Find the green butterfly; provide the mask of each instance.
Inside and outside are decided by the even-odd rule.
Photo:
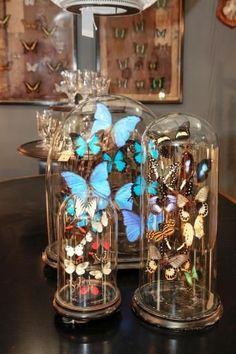
[[[156,4],[157,8],[165,8],[167,5],[167,0],[157,0]]]
[[[189,272],[184,272],[185,277],[186,277],[187,282],[191,287],[193,283],[193,279],[198,281],[199,279],[195,266],[193,266],[191,271]]]

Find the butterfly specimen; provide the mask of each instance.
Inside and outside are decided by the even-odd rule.
[[[80,263],[77,265],[75,265],[73,261],[65,259],[64,261],[65,271],[68,274],[73,274],[75,271],[77,275],[82,275],[85,273],[87,266],[88,268],[89,262],[86,262]]]
[[[23,24],[25,28],[26,29],[30,29],[35,30],[37,29],[39,24],[38,25],[38,21],[30,22],[28,22],[24,19],[21,20],[21,21]]]
[[[117,59],[117,63],[120,70],[124,70],[124,69],[128,68],[129,58],[127,58],[123,60],[119,59]]]
[[[133,184],[132,187],[132,191],[135,196],[139,196],[143,194],[146,188],[147,193],[148,193],[151,195],[156,195],[157,193],[158,182],[156,181],[150,182],[148,185],[146,182],[144,178],[144,177],[140,176],[137,176],[136,180]]]
[[[195,266],[193,266],[191,271],[185,272],[184,273],[186,279],[188,284],[191,286],[193,284],[193,280],[197,280],[199,279]]]
[[[7,64],[0,64],[0,72],[9,71],[10,71],[12,67],[12,63],[10,62],[5,63]]]
[[[35,2],[35,0],[24,0],[25,5],[28,6],[34,6]]]
[[[140,55],[144,55],[146,53],[147,47],[148,46],[146,42],[145,44],[134,43],[134,48],[135,54]]]
[[[59,62],[58,63],[54,65],[50,63],[46,63],[47,67],[48,67],[49,71],[55,73],[53,72],[57,72],[62,68],[62,64],[63,63]]]
[[[164,210],[169,213],[174,211],[176,208],[176,197],[172,195],[168,194],[164,201],[159,199],[157,196],[151,197],[148,202],[151,212],[157,213],[158,214],[164,211]]]
[[[160,230],[160,226],[163,224],[164,220],[164,215],[165,214],[161,213],[157,215],[152,213],[150,213],[147,220],[147,227],[148,231],[156,231]]]
[[[135,83],[135,87],[138,89],[144,89],[145,87],[145,80],[136,80]]]
[[[3,18],[0,18],[0,26],[2,27],[6,26],[5,27],[7,26],[10,19],[11,15],[7,15]]]
[[[133,206],[132,191],[132,189],[133,183],[127,183],[119,189],[118,190],[115,195],[115,201],[119,208],[122,209],[132,210]]]
[[[92,224],[92,228],[94,232],[102,233],[101,232],[103,231],[103,227],[107,227],[108,225],[108,220],[107,213],[103,210],[104,211],[99,211],[95,214],[94,218],[91,223]]]
[[[129,242],[133,242],[137,241],[140,236],[141,232],[140,216],[133,212],[128,210],[122,210],[122,214],[123,216],[124,222],[126,229],[126,235]]]
[[[115,154],[113,159],[110,154],[106,153],[103,153],[103,160],[106,161],[107,161],[108,173],[111,173],[113,168],[117,171],[119,172],[123,172],[126,170],[127,164],[127,163],[124,158],[124,154],[122,150],[118,150]]]
[[[40,89],[41,81],[37,81],[36,83],[32,84],[26,81],[24,81],[24,84],[26,88],[27,93],[36,93],[34,92],[39,93],[40,91]]]
[[[158,38],[165,38],[166,36],[167,29],[162,29],[156,28],[155,30],[155,34],[157,37]]]
[[[124,39],[127,33],[127,28],[113,28],[113,30],[114,38],[119,39]]]
[[[140,165],[144,163],[146,158],[141,145],[138,141],[135,141],[133,145],[134,153],[134,159],[137,164]]]
[[[146,235],[147,239],[152,240],[156,242],[162,241],[165,238],[169,237],[173,235],[175,230],[175,220],[171,219],[170,219],[164,224],[163,225],[162,230],[158,231],[148,231]]]
[[[154,140],[150,140],[148,144],[148,152],[151,156],[153,158],[151,159],[158,160],[159,156],[159,152],[157,148],[156,147]]]
[[[144,32],[145,26],[145,21],[143,20],[138,22],[137,22],[133,24],[134,30],[136,32]]]
[[[197,178],[197,182],[200,183],[204,181],[208,176],[209,171],[210,173],[211,167],[211,159],[204,159],[199,163],[198,163],[196,172]]]
[[[112,117],[110,112],[108,108],[104,104],[98,103],[94,117],[95,121],[92,128],[91,133],[92,137],[96,133],[101,130],[105,130],[110,129],[115,142],[118,147],[121,147],[125,145],[130,136],[134,131],[136,126],[141,120],[141,118],[137,116],[129,116],[119,119],[112,127]]]
[[[101,149],[100,142],[100,141],[97,135],[95,134],[90,138],[87,140],[85,140],[82,136],[75,133],[71,133],[70,135],[74,146],[74,149],[76,156],[80,157],[84,157],[84,156],[86,152],[89,153],[91,152],[92,155],[95,155],[99,153]]]
[[[91,187],[95,195],[100,196],[109,197],[111,193],[110,186],[108,180],[107,162],[102,162],[96,166],[92,172],[88,183],[84,178],[77,174],[69,171],[65,171],[61,173],[62,176],[65,180],[72,193],[78,197],[84,202],[86,202],[88,196],[89,188]],[[107,202],[102,197],[98,204],[99,209],[102,209],[106,207]]]
[[[111,272],[112,271],[111,267],[111,263],[110,261],[106,263],[107,264],[102,265],[102,269],[100,270],[93,270],[89,272],[90,275],[94,277],[94,278],[98,280],[101,279],[102,279],[103,275],[109,275]]]
[[[182,155],[181,164],[181,168],[180,175],[183,180],[187,180],[192,176],[193,172],[193,166],[194,164],[193,157],[191,153],[187,151],[185,151]]]
[[[50,30],[46,27],[42,25],[42,27],[41,27],[45,37],[48,38],[48,37],[53,35],[55,32],[57,28],[56,26],[54,27]]]
[[[128,79],[117,79],[117,87],[120,88],[124,88],[124,89],[128,88]]]
[[[156,70],[154,71],[158,70],[158,62],[149,62],[148,65],[148,70],[153,71],[151,70]]]
[[[32,64],[28,62],[26,62],[26,70],[29,72],[36,72],[38,68],[39,63],[38,65],[38,63]]]
[[[94,296],[95,296],[99,295],[100,291],[98,287],[93,285],[89,285],[91,286],[81,286],[79,289],[80,296],[81,295],[88,295],[86,294],[90,293]]]
[[[157,0],[156,3],[157,8],[166,8],[167,4],[167,0]]]
[[[21,43],[24,49],[25,54],[26,53],[31,52],[37,52],[38,40],[36,40],[32,42],[27,42],[23,40],[21,40]]]
[[[165,79],[166,78],[162,77],[158,79],[156,78],[150,78],[151,85],[150,83],[151,89],[155,90],[158,89],[163,89],[164,87]]]
[[[176,134],[175,139],[180,140],[184,140],[189,138],[190,136],[190,125],[189,121],[184,122],[182,125],[179,126],[179,127]]]

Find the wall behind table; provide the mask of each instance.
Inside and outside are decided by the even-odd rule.
[[[0,180],[11,178],[38,174],[38,161],[35,159],[23,156],[17,152],[17,148],[23,143],[38,139],[36,124],[35,111],[38,109],[43,109],[36,106],[12,105],[1,105],[0,108]]]
[[[176,111],[193,113],[203,117],[211,123],[218,134],[221,152],[220,165],[220,190],[236,197],[236,185],[235,181],[236,173],[236,73],[236,29],[230,29],[217,20],[215,14],[218,1],[214,0],[185,0],[185,22],[183,68],[183,104],[153,104],[149,107],[156,113]],[[35,112],[38,107],[34,106],[0,106],[0,179],[37,173],[37,160],[21,156],[16,152],[16,147],[23,143],[37,138]],[[78,46],[78,62],[80,68],[95,69],[95,41],[85,38],[81,38],[80,27],[79,23]]]

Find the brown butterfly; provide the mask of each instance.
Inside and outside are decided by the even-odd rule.
[[[49,71],[53,72],[57,72],[62,68],[62,64],[63,63],[59,62],[58,63],[54,65],[50,63],[46,63],[46,64],[49,69]]]
[[[162,241],[165,238],[173,235],[175,230],[175,220],[171,219],[165,224],[164,223],[163,229],[159,231],[148,231],[146,235],[147,239],[152,240],[156,242]]]
[[[44,34],[44,35],[47,39],[48,37],[53,35],[55,32],[57,28],[56,26],[54,27],[50,30],[46,27],[44,26],[42,26],[42,30]]]
[[[26,30],[27,29],[31,29],[36,30],[38,26],[38,23],[36,21],[32,22],[28,22],[24,19],[21,20],[21,21],[23,24]]]
[[[28,83],[30,82],[24,81],[24,84],[26,88],[27,93],[31,93],[35,92],[39,93],[40,89],[41,81],[37,81],[36,83],[32,84]]]
[[[36,40],[33,42],[26,42],[23,40],[21,40],[21,43],[24,49],[24,51],[25,53],[30,52],[37,52],[38,40]]]
[[[5,27],[3,26],[7,26],[8,23],[11,16],[12,15],[6,15],[5,17],[0,19],[0,26]]]

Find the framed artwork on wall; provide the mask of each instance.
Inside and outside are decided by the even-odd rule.
[[[98,51],[99,59],[99,68],[102,73],[111,79],[110,93],[124,95],[143,102],[149,102],[180,103],[182,99],[182,47],[184,26],[183,17],[183,0],[157,0],[155,4],[138,15],[119,17],[101,17],[99,20],[99,47]]]
[[[60,72],[63,70],[76,68],[75,42],[75,20],[72,14],[65,12],[48,0],[0,0],[0,7],[0,103],[9,103],[50,104],[56,101],[65,99],[64,95],[57,92],[56,86],[62,79]]]

